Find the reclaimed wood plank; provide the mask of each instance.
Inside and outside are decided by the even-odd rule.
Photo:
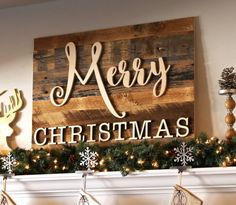
[[[86,136],[90,136],[87,124],[100,124],[104,122],[108,123],[137,121],[142,124],[143,120],[152,120],[151,136],[154,136],[158,129],[158,125],[162,119],[166,119],[171,133],[175,133],[176,129],[176,120],[181,117],[189,117],[190,122],[189,127],[190,131],[189,136],[192,136],[194,132],[194,17],[174,20],[107,29],[35,39],[34,58],[33,119],[33,133],[38,128],[43,127],[47,128],[51,127],[66,126],[65,137],[68,141],[70,137],[70,131],[68,126],[77,125],[82,125]],[[127,116],[121,120],[112,115],[104,102],[97,85],[96,79],[94,74],[86,85],[82,86],[76,78],[69,101],[62,107],[53,106],[49,100],[49,95],[53,87],[57,86],[61,86],[65,89],[67,84],[68,72],[68,61],[65,54],[65,45],[71,41],[77,45],[77,70],[83,78],[87,73],[91,63],[91,45],[97,41],[101,42],[103,47],[103,52],[98,64],[104,84],[111,100],[115,108],[119,113],[123,111],[127,112]],[[135,72],[132,69],[132,63],[133,59],[138,57],[142,59],[142,66],[148,74],[150,67],[150,62],[153,61],[157,62],[159,57],[163,57],[166,65],[172,66],[168,72],[167,89],[164,95],[158,98],[153,96],[152,90],[154,85],[157,81],[159,77],[152,77],[149,83],[145,86],[141,86],[136,83],[130,88],[124,88],[122,84],[114,87],[109,85],[106,79],[106,75],[109,68],[113,66],[117,66],[120,60],[126,60],[128,63],[128,69],[133,77]],[[130,124],[123,134],[128,139],[132,132]],[[114,142],[117,135],[117,130],[111,130],[111,141]],[[98,127],[96,127],[94,136],[97,140],[98,134]],[[119,73],[116,78],[120,77]]]
[[[110,29],[103,29],[99,30],[82,32],[78,33],[47,37],[39,38],[35,39],[35,50],[40,50],[53,48],[64,47],[66,43],[70,41],[74,42],[78,42],[81,44],[90,44],[99,41],[106,42],[124,39],[136,38],[148,36],[163,36],[172,35],[178,33],[186,33],[194,31],[195,24],[195,20],[194,16],[189,18],[185,18],[173,20],[158,22],[151,23],[147,24],[141,24],[130,26],[124,26],[116,28]]]

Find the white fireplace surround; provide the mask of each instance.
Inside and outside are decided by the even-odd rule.
[[[173,186],[179,182],[178,173],[177,169],[169,169],[167,170],[152,170],[132,173],[124,177],[118,172],[105,172],[95,173],[92,175],[87,177],[87,191],[97,196],[106,194],[107,195],[137,195],[160,194],[168,194],[173,192]],[[78,196],[78,190],[82,187],[81,179],[83,174],[70,173],[68,174],[56,174],[34,175],[14,176],[7,180],[7,190],[9,194],[17,198],[44,197],[71,197]],[[183,173],[182,182],[183,185],[195,193],[236,193],[236,167],[228,167],[226,168],[198,168],[190,169]]]

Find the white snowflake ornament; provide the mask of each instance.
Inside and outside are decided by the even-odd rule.
[[[98,153],[96,152],[91,151],[89,147],[85,147],[87,148],[82,152],[79,153],[79,155],[80,155],[82,159],[80,163],[81,166],[85,166],[87,169],[88,170],[92,170],[90,169],[96,167],[97,164],[98,166],[97,156],[98,158]]]
[[[3,164],[2,163],[2,168],[7,170],[8,174],[12,174],[13,170],[13,169],[16,165],[16,161],[14,157],[10,152],[6,157],[1,157]]]
[[[181,146],[176,148],[174,148],[174,150],[176,154],[174,161],[175,162],[180,162],[182,166],[186,166],[188,163],[189,162],[193,162],[194,160],[193,155],[192,157],[193,147],[188,147],[186,143],[184,142],[182,142]]]

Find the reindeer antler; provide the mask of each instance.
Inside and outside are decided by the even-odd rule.
[[[6,91],[7,90],[2,90],[4,91],[0,91],[0,95],[4,94]]]
[[[22,105],[23,105],[21,93],[19,90],[15,89],[13,95],[9,97],[10,101],[7,105],[5,105],[2,103],[0,103],[0,109],[1,107],[0,114],[0,154],[6,155],[11,149],[8,145],[7,141],[7,137],[11,136],[14,130],[10,127],[10,123],[14,120],[16,116],[16,112],[20,109],[21,109]],[[2,92],[1,90],[0,95],[4,93],[6,91],[4,91]]]
[[[3,116],[1,117],[0,118],[0,122],[3,121],[7,122],[9,125],[14,119],[17,111],[20,110],[23,105],[23,103],[21,93],[18,89],[14,89],[14,94],[8,98],[11,100],[9,104],[4,106],[2,102],[1,105],[1,111]]]

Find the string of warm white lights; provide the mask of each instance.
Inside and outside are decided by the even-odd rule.
[[[163,144],[158,142],[150,143],[146,141],[142,141],[138,144],[114,144],[105,148],[98,145],[90,145],[86,143],[81,143],[76,146],[65,146],[61,149],[56,149],[48,150],[44,149],[36,150],[32,150],[14,149],[12,152],[17,162],[14,170],[15,174],[21,174],[66,173],[71,173],[77,170],[82,170],[83,168],[80,164],[81,158],[79,153],[89,146],[91,150],[98,152],[98,166],[96,166],[96,171],[121,171],[124,176],[130,172],[154,169],[167,169],[178,164],[174,160],[175,155],[174,148],[179,146],[182,142],[180,139]],[[192,167],[207,167],[230,166],[236,166],[236,141],[234,137],[231,141],[220,140],[213,137],[209,139],[206,134],[202,133],[195,138],[185,141],[189,146],[193,147],[193,156],[195,160],[191,164]],[[6,171],[1,168],[1,174]]]

